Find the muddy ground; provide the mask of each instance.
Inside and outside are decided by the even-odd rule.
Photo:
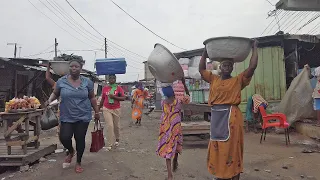
[[[0,175],[0,179],[47,180],[72,180],[77,179],[82,180],[99,180],[103,179],[112,180],[163,180],[166,176],[165,160],[159,157],[155,153],[156,147],[160,113],[153,113],[143,118],[142,126],[138,127],[133,124],[130,116],[130,108],[128,103],[124,103],[122,108],[121,131],[121,143],[119,148],[110,152],[103,150],[97,153],[89,153],[90,139],[90,131],[94,128],[91,123],[87,136],[87,146],[83,161],[83,166],[86,170],[81,174],[75,174],[73,166],[68,169],[62,169],[62,163],[64,159],[64,153],[54,154],[47,156],[43,162],[32,165],[30,169],[26,172],[12,171],[8,171]],[[320,179],[320,154],[316,152],[314,153],[301,153],[305,148],[309,149],[317,144],[313,141],[292,132],[291,137],[292,144],[286,147],[283,134],[267,134],[266,142],[259,144],[260,134],[246,133],[245,138],[244,171],[241,176],[243,180],[288,180],[311,179]],[[207,146],[207,142],[197,137],[184,137],[184,150],[179,160],[180,162],[179,170],[174,174],[174,178],[178,180],[210,180],[213,178],[208,172],[206,166]],[[47,141],[58,142],[56,137],[54,131],[44,132],[43,140]]]

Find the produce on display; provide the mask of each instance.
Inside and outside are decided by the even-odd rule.
[[[41,104],[39,100],[35,97],[29,97],[25,96],[22,98],[14,98],[8,102],[6,102],[5,111],[6,112],[16,111],[23,110],[32,110],[37,109],[39,108]]]

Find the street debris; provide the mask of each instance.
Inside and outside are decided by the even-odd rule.
[[[30,167],[28,166],[30,165],[26,165],[24,166],[20,166],[20,172],[23,172],[28,171]]]

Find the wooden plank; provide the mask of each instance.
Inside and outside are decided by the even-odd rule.
[[[183,103],[182,108],[185,112],[186,110],[199,112],[202,113],[207,112],[211,113],[211,107],[209,105],[205,104],[184,104]]]
[[[197,122],[182,122],[181,127],[182,127],[182,131],[183,135],[191,135],[202,134],[206,134],[210,133],[210,122],[204,121],[201,121]]]
[[[28,114],[37,113],[36,115],[40,115],[38,114],[44,111],[44,109],[37,109],[35,110],[22,112],[12,113],[4,112],[0,112],[0,116],[4,119],[8,119],[5,117],[8,117],[16,115],[24,115]]]
[[[30,155],[25,157],[24,159],[26,163],[27,164],[32,163],[40,159],[40,158],[52,153],[54,153],[57,148],[57,144],[54,144],[50,145],[46,147],[41,149]]]
[[[25,119],[25,116],[22,116],[18,121],[13,123],[13,125],[9,128],[8,129],[5,133],[4,136],[5,138],[9,136],[18,126],[22,124]],[[4,121],[6,121],[5,119]]]
[[[0,154],[0,166],[21,166],[29,164],[34,162],[40,159],[40,158],[52,153],[57,149],[57,145],[56,144],[53,144],[49,145],[40,147],[40,149],[32,151],[32,153],[29,153],[25,155],[6,155]]]
[[[206,129],[202,129],[204,130],[192,130],[194,131],[186,130],[182,130],[182,134],[185,135],[196,135],[205,134],[209,134],[210,132],[210,130]]]
[[[29,139],[25,141],[9,141],[5,144],[8,146],[22,146],[26,145],[31,142],[34,141],[38,140],[40,138],[37,136],[31,136],[33,137],[29,137]]]

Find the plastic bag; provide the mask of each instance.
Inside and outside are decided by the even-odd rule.
[[[189,73],[188,71],[189,77],[190,77],[194,79],[199,80],[201,79],[201,75],[199,71],[198,67],[189,67]]]
[[[201,61],[201,56],[196,56],[192,58],[191,59],[189,65],[189,69],[190,67],[194,67],[198,68],[199,67],[200,59]]]
[[[43,114],[40,122],[41,124],[41,129],[44,130],[48,130],[57,126],[58,126],[59,122],[58,118],[54,112],[50,107],[47,107],[44,112],[44,114]]]
[[[307,119],[316,119],[316,112],[314,111],[313,104],[313,100],[312,95],[313,91],[309,77],[309,70],[305,67],[300,74],[296,77],[295,77],[285,95],[280,103],[278,107],[277,111],[283,113],[287,116],[287,120],[290,125],[297,121]]]
[[[190,61],[190,59],[188,58],[181,58],[177,61],[179,61],[179,64],[184,65],[188,65]]]

